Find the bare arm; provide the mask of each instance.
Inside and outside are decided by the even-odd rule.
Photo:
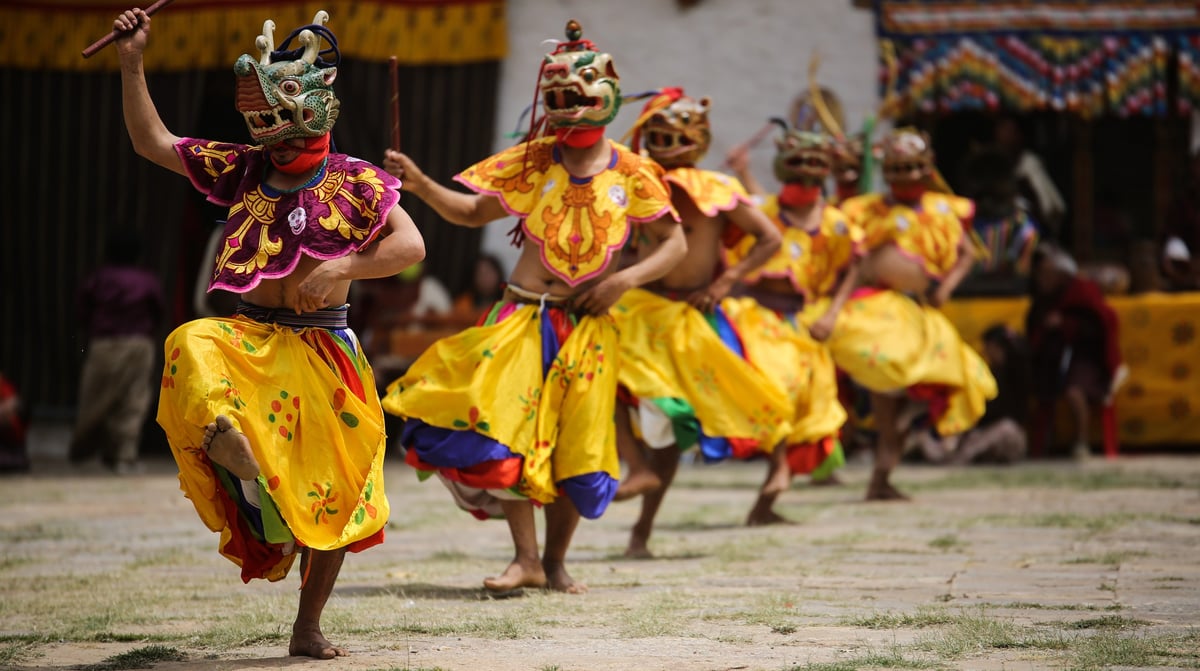
[[[958,258],[954,266],[941,282],[931,298],[933,305],[940,306],[948,302],[956,288],[968,275],[976,259],[976,253],[970,236],[964,233],[959,243]]]
[[[147,43],[151,19],[142,9],[126,10],[114,21],[113,29],[125,33],[115,41],[120,62],[122,89],[123,112],[127,130],[136,153],[161,166],[180,174],[186,174],[184,166],[174,147],[179,138],[166,128],[150,96],[144,74],[142,55]]]
[[[815,340],[822,342],[828,339],[835,327],[837,317],[852,293],[858,286],[861,273],[862,258],[855,258],[846,270],[831,299],[830,304],[825,313],[809,327],[810,334]]]
[[[387,172],[402,180],[404,190],[408,191],[432,207],[443,219],[461,226],[476,228],[481,227],[492,221],[508,216],[508,212],[503,207],[497,197],[480,194],[472,194],[456,191],[439,184],[422,172],[413,160],[403,153],[389,149],[385,151],[384,167]]]
[[[756,196],[766,196],[766,191],[749,168],[749,147],[745,145],[740,145],[729,152],[726,159],[726,163],[746,189],[749,194]]]
[[[396,206],[388,214],[386,228],[387,235],[365,250],[320,263],[299,285],[296,300],[297,304],[292,306],[298,313],[314,311],[327,306],[327,298],[338,282],[391,276],[422,260],[425,255],[425,246],[419,231],[407,213],[400,206]]]
[[[757,208],[740,202],[735,209],[727,213],[728,220],[747,234],[753,236],[754,243],[745,256],[736,263],[727,267],[713,282],[709,287],[689,297],[689,303],[701,310],[708,310],[729,294],[735,284],[753,270],[762,266],[777,252],[782,243],[782,235],[768,217]]]
[[[619,300],[626,290],[649,283],[664,276],[684,258],[687,252],[687,242],[682,228],[671,216],[664,216],[653,221],[641,224],[652,244],[652,251],[637,262],[608,276],[573,300],[575,306],[591,314],[604,314]]]

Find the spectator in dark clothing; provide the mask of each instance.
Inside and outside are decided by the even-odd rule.
[[[30,465],[26,444],[27,412],[16,389],[8,379],[0,371],[0,473],[15,473],[28,471]]]
[[[1170,208],[1166,230],[1162,243],[1162,268],[1171,289],[1185,291],[1200,290],[1200,221],[1200,151],[1196,151],[1191,158],[1189,178],[1175,197]]]
[[[959,436],[946,439],[939,439],[931,435],[922,439],[921,449],[926,459],[936,463],[963,465],[979,462],[1008,464],[1021,460],[1028,451],[1027,423],[1029,414],[1030,370],[1029,355],[1023,339],[1001,324],[987,330],[983,336],[983,354],[997,383],[998,395],[987,403],[985,414],[971,430]]]
[[[158,348],[157,331],[163,320],[165,307],[161,282],[155,274],[137,265],[140,254],[140,239],[130,232],[118,231],[109,235],[106,241],[105,263],[84,281],[78,293],[79,320],[87,335],[87,351],[80,382],[79,409],[68,456],[72,463],[82,463],[99,456],[104,464],[119,474],[136,473],[140,468],[137,460],[140,435],[153,397],[151,378]]]
[[[1031,352],[1035,387],[1042,403],[1065,399],[1070,407],[1075,429],[1073,454],[1080,459],[1090,454],[1088,435],[1090,408],[1110,401],[1113,390],[1125,378],[1119,345],[1118,318],[1096,283],[1079,275],[1075,263],[1064,251],[1045,245],[1035,255],[1031,305],[1026,317],[1026,332]]]

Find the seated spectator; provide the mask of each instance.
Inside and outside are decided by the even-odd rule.
[[[1009,157],[997,150],[981,149],[972,152],[964,162],[962,195],[975,201],[976,210],[973,222],[974,230],[988,250],[988,257],[979,259],[975,267],[975,274],[999,278],[1025,277],[1029,274],[1032,257],[1039,238],[1037,226],[1029,213],[1021,204],[1017,179]]]
[[[1200,259],[1196,258],[1200,250],[1200,149],[1191,156],[1189,179],[1174,199],[1169,213],[1165,235],[1161,245],[1162,267],[1169,288],[1178,291],[1191,291],[1200,288]]]
[[[476,261],[471,288],[459,295],[454,302],[454,313],[462,315],[476,315],[490,307],[504,295],[504,279],[507,275],[499,259],[493,255],[481,254]]]
[[[1031,372],[1028,352],[1023,338],[1002,325],[989,328],[983,335],[983,354],[997,383],[998,395],[987,403],[985,414],[973,429],[952,439],[939,440],[931,434],[924,436],[920,446],[926,459],[932,462],[959,465],[974,463],[989,463],[1012,464],[1024,458],[1028,448],[1027,426],[1029,411],[1030,377]]]
[[[28,414],[15,387],[11,383],[0,370],[0,473],[15,473],[28,471],[30,467],[26,442],[27,420]]]
[[[1074,423],[1073,455],[1081,459],[1091,453],[1088,435],[1090,408],[1110,401],[1112,392],[1125,376],[1118,340],[1118,317],[1095,282],[1079,275],[1075,262],[1064,250],[1044,245],[1035,253],[1033,280],[1031,284],[1032,301],[1026,317],[1026,332],[1030,348],[1034,374],[1033,382],[1041,403],[1052,403],[1062,398],[1067,401]]]

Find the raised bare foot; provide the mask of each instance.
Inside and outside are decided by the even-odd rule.
[[[646,470],[632,471],[628,474],[625,480],[621,482],[613,500],[620,501],[627,500],[660,489],[663,483],[659,476],[647,469]]]
[[[260,474],[260,467],[254,456],[247,438],[234,428],[230,420],[225,415],[217,415],[214,421],[206,425],[202,445],[212,462],[223,467],[240,480],[254,480]]]
[[[774,525],[784,525],[794,523],[770,509],[764,511],[756,509],[751,511],[747,518],[746,525],[752,527]]]
[[[343,649],[332,645],[323,635],[319,629],[294,631],[289,647],[289,656],[304,656],[319,659],[331,659],[349,654]]]
[[[503,594],[527,587],[542,588],[547,587],[547,576],[541,565],[541,561],[531,562],[522,562],[514,560],[500,576],[486,578],[483,582],[485,589],[498,594]]]
[[[549,589],[562,592],[569,594],[582,594],[588,592],[588,588],[584,583],[575,581],[567,572],[564,565],[560,563],[544,563]]]
[[[901,492],[890,483],[886,475],[881,476],[876,473],[869,484],[866,495],[865,500],[870,501],[907,501],[911,498]]]

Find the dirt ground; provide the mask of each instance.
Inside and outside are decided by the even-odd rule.
[[[326,662],[286,657],[287,637],[296,605],[298,570],[281,583],[240,584],[236,567],[215,553],[217,537],[205,529],[180,491],[170,460],[151,461],[145,474],[119,478],[94,470],[72,470],[52,454],[38,459],[32,474],[0,479],[0,669],[266,669],[302,667],[373,670],[820,670],[886,668],[1011,669],[1200,668],[1200,459],[1195,456],[1134,456],[1083,463],[1045,461],[1010,467],[951,469],[902,464],[896,482],[915,496],[911,503],[862,503],[865,465],[844,468],[842,487],[812,487],[798,480],[778,508],[796,523],[760,529],[741,525],[765,464],[684,465],[650,544],[659,559],[632,560],[621,557],[638,503],[616,503],[601,520],[581,524],[570,559],[573,573],[592,587],[584,597],[535,592],[502,601],[485,597],[479,581],[505,567],[512,548],[503,522],[479,522],[457,510],[438,482],[421,483],[397,458],[386,472],[392,515],[384,545],[348,558],[326,613],[325,632],[352,655]]]

